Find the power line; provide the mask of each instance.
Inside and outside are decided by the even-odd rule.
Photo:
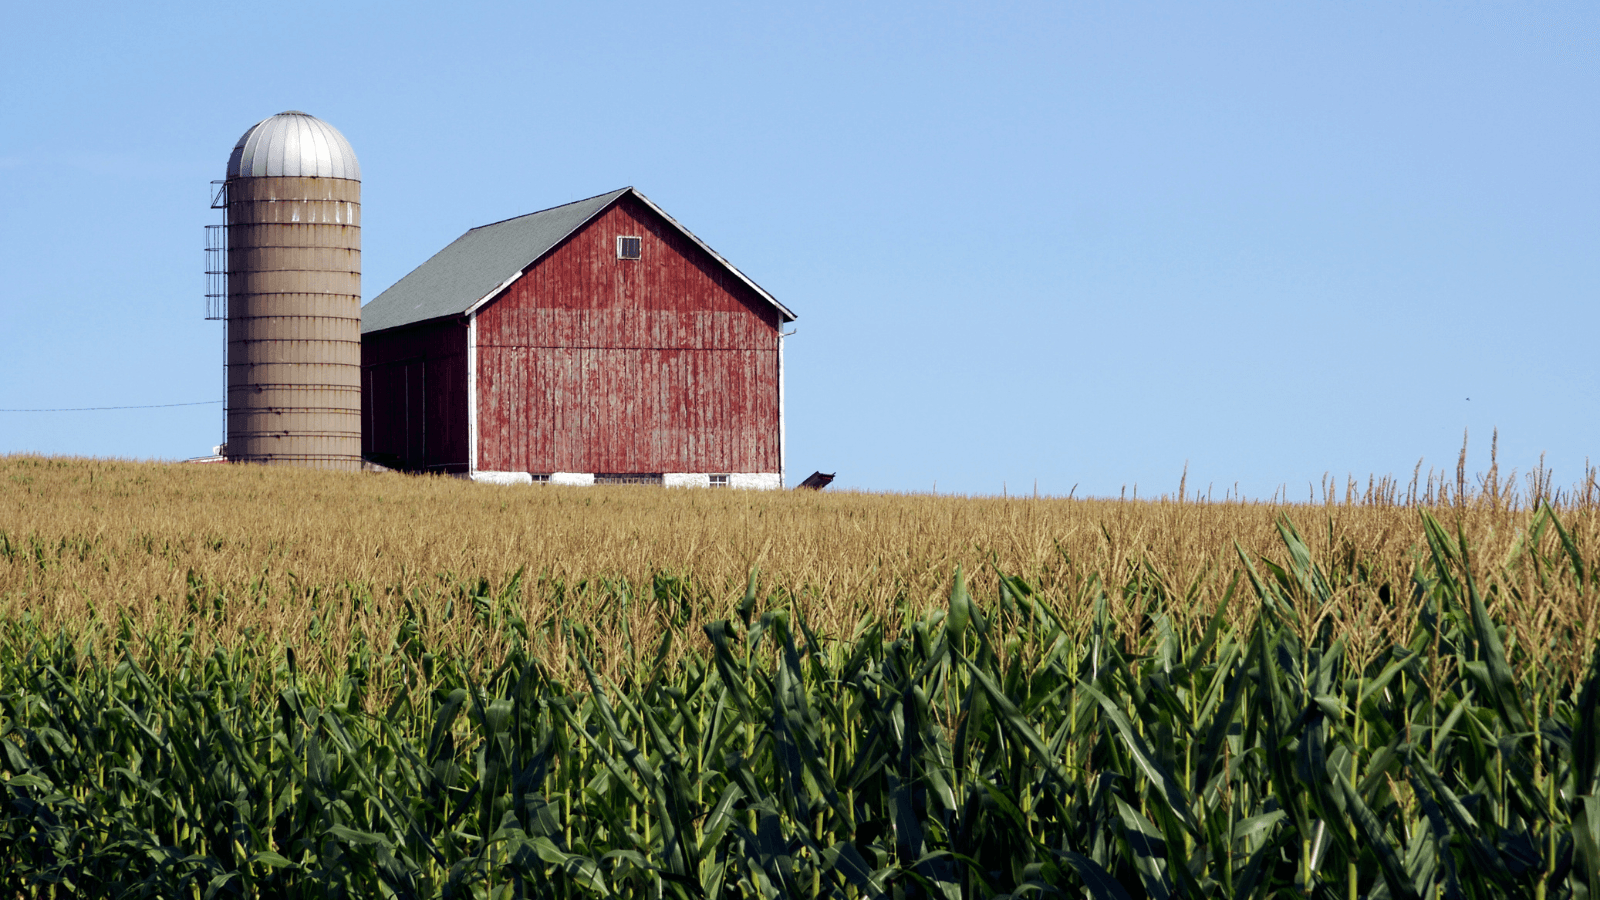
[[[221,400],[199,402],[151,405],[80,408],[22,409],[0,409],[0,413],[36,413],[123,410],[163,408],[219,404],[225,402]]]

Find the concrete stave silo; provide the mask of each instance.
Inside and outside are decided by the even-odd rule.
[[[304,113],[291,110],[261,121],[241,137],[229,161],[226,186],[228,233],[228,455],[229,460],[348,470],[360,469],[360,171],[348,142],[330,125]]]

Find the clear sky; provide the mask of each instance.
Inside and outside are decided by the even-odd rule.
[[[369,300],[468,228],[634,184],[800,315],[786,346],[790,477],[838,470],[838,485],[878,490],[1099,495],[1174,492],[1187,464],[1189,489],[1303,495],[1326,473],[1409,477],[1416,463],[1452,471],[1466,429],[1477,470],[1498,427],[1502,469],[1546,462],[1569,484],[1600,451],[1600,379],[1594,346],[1600,312],[1600,7],[1592,3],[868,4],[273,3],[11,4],[0,47],[0,408],[115,406],[217,400],[222,396],[221,327],[203,317],[203,225],[217,220],[207,197],[239,135],[264,116],[296,108],[328,120],[349,138],[363,166],[364,293]],[[203,454],[221,439],[220,405],[117,412],[0,413],[0,451],[171,459]]]

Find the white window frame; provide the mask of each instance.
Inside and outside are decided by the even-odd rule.
[[[627,260],[636,261],[642,258],[642,236],[632,235],[617,235],[616,253],[619,260]],[[639,251],[638,255],[630,256],[626,256],[623,251],[624,241],[633,240],[639,242],[638,247]]]

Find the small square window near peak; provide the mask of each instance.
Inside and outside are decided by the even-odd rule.
[[[635,260],[640,259],[641,253],[642,238],[637,236],[617,236],[617,258],[627,260]]]

